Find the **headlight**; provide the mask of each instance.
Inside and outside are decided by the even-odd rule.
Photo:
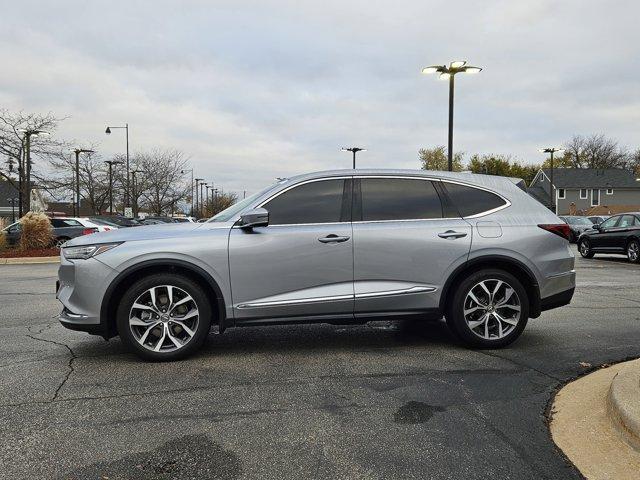
[[[67,259],[87,259],[94,256],[98,255],[111,249],[119,245],[121,243],[113,243],[109,244],[100,244],[83,246],[73,247],[67,247],[62,249],[64,257]]]

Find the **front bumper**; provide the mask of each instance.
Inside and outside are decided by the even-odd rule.
[[[93,334],[102,335],[106,334],[106,327],[101,323],[100,312],[101,304],[107,287],[117,272],[96,259],[78,260],[70,261],[61,256],[61,262],[58,272],[59,279],[56,283],[56,298],[62,303],[63,309],[59,316],[59,320],[64,327],[74,330],[85,331]]]

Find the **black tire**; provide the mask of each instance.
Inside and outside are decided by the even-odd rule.
[[[154,274],[139,280],[132,285],[123,296],[117,310],[117,324],[118,332],[123,343],[129,350],[145,360],[156,361],[171,361],[185,358],[201,348],[207,337],[210,329],[212,318],[212,308],[211,303],[205,291],[199,284],[187,277],[176,274]],[[182,290],[192,297],[198,309],[198,320],[193,335],[184,345],[173,351],[162,352],[156,352],[142,346],[135,337],[129,324],[129,314],[135,301],[150,288],[170,285]]]
[[[473,273],[459,283],[456,287],[447,307],[446,316],[447,325],[460,340],[469,347],[482,348],[499,348],[509,345],[520,336],[527,324],[529,312],[529,297],[521,282],[513,275],[505,271],[497,269],[484,269]],[[483,281],[489,281],[490,285],[492,280],[499,280],[506,283],[513,289],[519,300],[520,313],[517,322],[506,335],[500,338],[489,339],[483,338],[474,332],[465,319],[464,312],[465,302],[470,291],[478,284]],[[490,322],[497,325],[497,320],[494,316]]]
[[[578,245],[578,249],[580,253],[580,255],[584,258],[593,258],[594,254],[594,253],[591,248],[589,239],[584,238],[579,241]]]
[[[627,259],[632,263],[640,263],[640,243],[637,239],[633,239],[628,242],[626,249]]]

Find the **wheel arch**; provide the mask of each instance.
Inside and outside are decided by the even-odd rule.
[[[439,307],[442,312],[446,311],[446,306],[451,299],[456,287],[464,278],[473,273],[483,269],[501,269],[512,274],[521,281],[526,291],[529,298],[529,314],[530,318],[536,318],[540,316],[541,310],[541,306],[539,286],[535,276],[528,266],[517,260],[507,256],[495,255],[486,255],[471,259],[466,263],[455,270],[450,276],[443,288]]]
[[[100,317],[105,334],[105,338],[110,338],[118,334],[117,330],[116,319],[118,304],[118,300],[126,290],[136,281],[145,276],[157,273],[168,273],[181,274],[195,281],[204,288],[212,302],[212,310],[216,313],[218,326],[220,332],[224,331],[226,319],[226,311],[224,298],[221,288],[212,276],[202,268],[186,261],[174,259],[155,259],[141,262],[128,268],[119,274],[111,283],[106,291],[101,304]]]

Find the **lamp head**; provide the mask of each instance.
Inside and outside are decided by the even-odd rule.
[[[107,127],[105,131],[105,132],[107,135],[111,134],[111,130],[110,127]]]

